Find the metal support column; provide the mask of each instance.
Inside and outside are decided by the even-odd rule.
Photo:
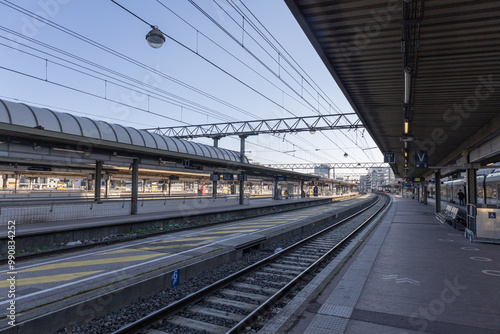
[[[112,174],[106,174],[105,181],[105,198],[108,198],[109,194],[110,187],[111,175]]]
[[[218,148],[218,144],[220,139],[220,137],[213,137],[214,144],[212,145],[217,148]]]
[[[477,190],[477,169],[471,168],[470,168],[466,170],[466,201],[465,205],[470,204],[476,205],[477,203],[477,196],[476,198]]]
[[[300,185],[300,197],[303,198],[305,197],[305,192],[303,188],[304,186],[304,180],[301,180]]]
[[[424,184],[422,185],[423,193],[423,204],[426,205],[427,205],[428,193],[427,194],[428,188],[426,184]]]
[[[212,186],[212,190],[213,198],[216,199],[217,197],[217,186],[218,182],[215,180],[214,179]]]
[[[95,194],[94,199],[95,201],[99,201],[100,200],[101,192],[102,169],[102,161],[96,161],[95,170],[95,175],[94,194]]]
[[[134,159],[132,165],[132,183],[131,188],[132,186],[131,197],[131,214],[133,215],[137,214],[138,200],[138,185],[139,177],[138,173],[139,165],[139,161],[138,159]]]
[[[441,184],[441,175],[440,170],[437,170],[435,173],[435,201],[436,205],[435,210],[436,212],[440,212],[441,210],[441,188],[440,190]]]
[[[241,175],[240,183],[239,188],[239,204],[242,205],[244,204],[244,189],[245,181],[244,172],[242,172]],[[240,162],[243,163],[245,162],[245,139],[248,137],[243,135],[238,137],[240,137]]]

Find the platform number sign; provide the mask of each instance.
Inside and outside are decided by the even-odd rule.
[[[496,219],[496,212],[488,212],[488,218],[491,219]]]
[[[179,285],[179,280],[180,270],[178,269],[173,271],[172,270],[171,277],[171,287],[173,287]]]
[[[428,155],[427,151],[415,151],[415,168],[428,168]]]
[[[395,162],[395,153],[391,152],[388,152],[384,153],[384,161],[385,163],[394,164]]]

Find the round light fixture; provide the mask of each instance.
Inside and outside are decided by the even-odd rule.
[[[311,135],[312,134],[315,134],[316,133],[316,129],[312,128],[311,127],[309,131]]]
[[[154,48],[160,48],[163,44],[165,42],[165,38],[163,34],[157,27],[153,27],[153,29],[146,35],[146,39],[149,45]]]

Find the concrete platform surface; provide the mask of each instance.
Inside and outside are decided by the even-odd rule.
[[[346,333],[350,334],[373,333],[402,334],[425,333],[468,333],[480,334],[500,333],[500,244],[469,243],[461,232],[439,222],[434,215],[434,206],[425,205],[409,198],[394,197],[393,205],[384,219],[358,252],[348,268],[343,269],[342,279],[335,278],[336,285],[329,288],[306,310],[301,319],[289,333]]]

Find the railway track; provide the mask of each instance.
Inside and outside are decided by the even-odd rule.
[[[148,333],[149,328],[155,328],[155,333],[240,333],[245,331],[257,318],[275,305],[279,303],[282,298],[288,294],[297,283],[301,282],[323,264],[328,262],[337,253],[343,249],[355,235],[375,217],[387,204],[388,200],[386,196],[380,196],[378,201],[370,206],[299,242],[284,249],[277,249],[274,254],[186,297],[117,330],[112,334],[139,333]]]

